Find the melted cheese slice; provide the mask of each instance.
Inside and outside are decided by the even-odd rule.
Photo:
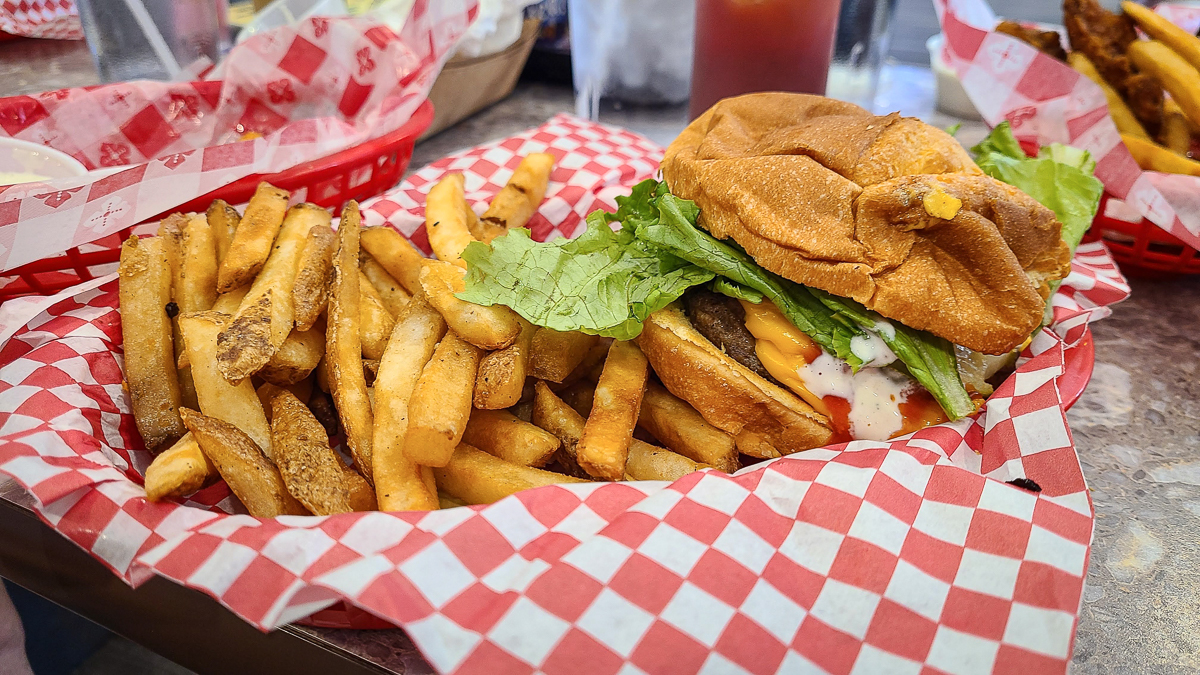
[[[822,350],[813,340],[790,323],[773,303],[766,301],[756,304],[741,300],[745,313],[745,323],[747,328],[756,339],[756,352],[766,370],[777,380],[798,395],[819,413],[827,416],[831,413],[822,399],[811,392],[798,375],[798,369],[820,356]]]

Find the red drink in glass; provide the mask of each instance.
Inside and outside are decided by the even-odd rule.
[[[758,91],[779,91],[824,94],[835,38],[840,0],[697,0],[695,47],[689,117],[694,119],[722,98]]]

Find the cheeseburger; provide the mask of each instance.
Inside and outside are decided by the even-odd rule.
[[[951,135],[910,117],[874,115],[852,104],[809,95],[765,93],[723,100],[690,124],[667,149],[661,167],[662,181],[646,181],[618,201],[618,212],[590,214],[586,231],[574,240],[536,243],[523,230],[467,249],[468,277],[464,299],[483,304],[506,304],[537,325],[636,340],[662,385],[697,409],[708,422],[732,435],[745,455],[770,457],[851,439],[882,440],[974,413],[991,390],[994,377],[1041,326],[1048,298],[1068,271],[1076,234],[1066,237],[1057,213],[1013,185],[991,177],[1027,161],[1023,155],[995,160],[1002,168],[986,173]]]

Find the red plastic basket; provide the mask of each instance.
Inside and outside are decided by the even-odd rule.
[[[203,212],[215,198],[235,204],[247,202],[261,180],[291,192],[307,188],[306,201],[337,210],[348,200],[360,200],[380,194],[398,183],[410,161],[416,139],[433,121],[433,105],[425,100],[403,127],[372,141],[301,165],[280,173],[248,176],[171,210],[185,212]],[[0,290],[0,302],[24,295],[49,295],[95,277],[95,266],[116,263],[119,259],[120,245],[133,229],[129,229],[80,247],[69,249],[65,253],[21,266],[2,275],[19,277]],[[165,213],[149,220],[159,220]]]
[[[1145,277],[1163,277],[1187,274],[1200,274],[1200,252],[1146,219],[1137,220],[1121,218],[1120,208],[1109,208],[1109,198],[1107,193],[1102,199],[1098,213],[1085,239],[1090,241],[1103,240],[1122,271],[1127,275]]]

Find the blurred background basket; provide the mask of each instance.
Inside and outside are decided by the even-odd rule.
[[[1089,241],[1103,241],[1122,270],[1127,275],[1150,278],[1175,276],[1185,274],[1200,274],[1200,252],[1141,216],[1125,203],[1106,194],[1102,199],[1098,213],[1085,239]]]
[[[434,119],[433,104],[426,100],[414,113],[411,119],[397,130],[371,141],[275,174],[248,176],[176,208],[170,212],[204,212],[213,199],[222,199],[231,204],[241,204],[249,200],[259,182],[266,181],[293,194],[301,190],[303,200],[337,211],[348,200],[362,200],[382,193],[398,184],[411,159],[416,140]],[[0,302],[25,295],[49,295],[112,270],[96,268],[115,264],[119,260],[120,244],[134,228],[128,229],[80,247],[69,249],[65,253],[21,266],[3,274],[12,280],[0,290]],[[147,221],[158,221],[165,213]]]

